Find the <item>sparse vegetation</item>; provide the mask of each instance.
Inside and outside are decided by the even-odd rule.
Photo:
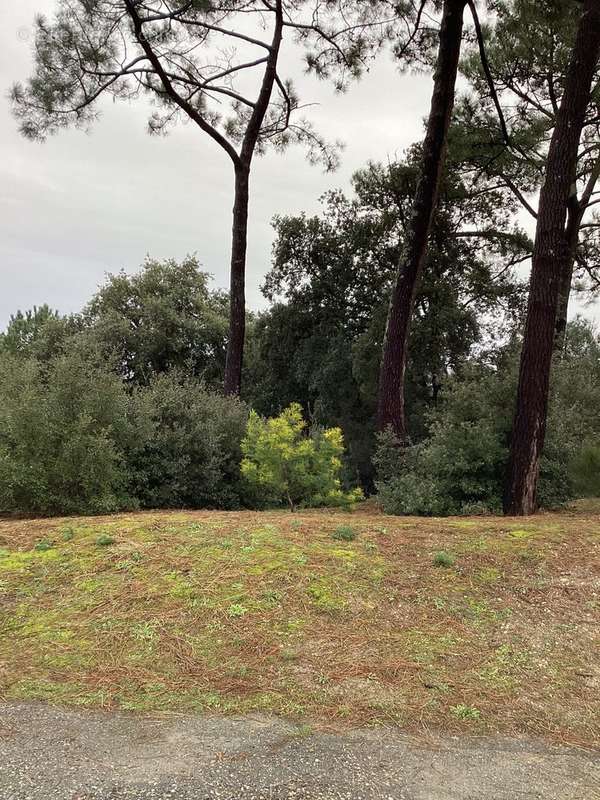
[[[476,708],[462,704],[458,704],[458,705],[451,707],[451,712],[459,719],[465,721],[476,721],[480,719],[482,713]]]
[[[600,743],[595,658],[600,608],[594,598],[599,565],[597,509],[588,504],[580,511],[542,517],[527,524],[495,518],[399,520],[358,510],[350,516],[342,512],[150,512],[100,518],[72,518],[67,525],[74,536],[64,542],[65,520],[0,521],[0,590],[4,613],[0,623],[0,689],[4,699],[35,699],[94,707],[149,711],[271,712],[346,725],[397,722],[406,728],[432,727],[481,732],[528,733],[576,743]],[[455,556],[457,569],[436,568],[431,552]],[[339,529],[353,530],[356,539],[336,538]],[[42,542],[54,542],[50,549],[35,547]]]

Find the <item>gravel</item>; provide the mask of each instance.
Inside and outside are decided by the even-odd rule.
[[[600,758],[597,753],[579,749],[551,747],[541,742],[525,739],[446,737],[409,738],[392,729],[335,733],[315,732],[280,719],[264,717],[158,717],[61,709],[42,704],[12,703],[0,706],[0,800],[363,800],[568,800],[600,800]]]

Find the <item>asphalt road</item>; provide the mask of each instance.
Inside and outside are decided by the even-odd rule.
[[[143,717],[124,714],[63,710],[40,704],[0,704],[0,800],[259,800],[502,800],[600,800],[600,754],[577,749],[552,748],[540,742],[522,739],[408,738],[389,728],[340,734],[320,733],[276,719],[261,717],[228,718],[212,717]]]

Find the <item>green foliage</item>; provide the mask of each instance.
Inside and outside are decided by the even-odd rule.
[[[463,704],[459,704],[450,708],[452,714],[460,720],[465,721],[478,721],[481,717],[481,711],[474,707]]]
[[[136,390],[131,400],[137,435],[127,454],[130,493],[137,498],[142,507],[198,507],[231,508],[240,506],[240,480],[241,442],[246,430],[248,413],[244,403],[208,390],[197,381],[173,372],[155,377],[148,387]]]
[[[104,367],[76,352],[58,357],[45,367],[37,361],[5,356],[0,359],[3,379],[0,385],[0,511],[22,511],[45,514],[60,513],[107,512],[127,505],[125,468],[117,441],[124,443],[128,437],[127,396],[119,379]]]
[[[35,545],[34,550],[38,552],[47,552],[53,548],[53,543],[49,540],[45,539],[41,540]]]
[[[154,376],[175,369],[200,377],[209,385],[220,384],[224,368],[228,322],[227,296],[222,292],[211,292],[208,287],[210,275],[201,271],[196,257],[189,256],[179,263],[173,260],[159,261],[148,258],[140,271],[131,276],[123,272],[109,277],[87,306],[84,315],[89,337],[105,352],[115,355],[119,371],[126,380],[143,385],[148,384]]]
[[[570,464],[570,473],[573,484],[578,495],[582,497],[600,497],[600,444],[596,443],[585,443],[581,449],[572,460]]]
[[[111,546],[115,542],[114,538],[106,534],[103,534],[96,539],[96,544],[101,547],[106,547]]]
[[[442,405],[431,415],[429,439],[408,449],[401,448],[389,432],[379,437],[377,457],[379,500],[385,511],[392,514],[443,515],[472,513],[499,512],[509,446],[518,362],[517,348],[510,346],[491,364],[474,364],[449,385]],[[565,354],[554,366],[547,436],[541,467],[538,497],[541,507],[552,507],[562,504],[584,490],[576,485],[577,460],[585,443],[600,438],[600,342],[589,325],[577,320],[568,327]]]
[[[352,197],[336,190],[325,195],[323,213],[318,216],[284,216],[276,218],[273,266],[266,278],[263,291],[269,300],[279,301],[256,321],[249,351],[248,368],[249,400],[257,411],[270,417],[297,400],[319,425],[341,428],[348,447],[345,476],[350,484],[357,476],[367,491],[373,490],[372,456],[375,444],[376,386],[390,290],[404,242],[405,229],[418,177],[418,150],[412,150],[403,161],[386,166],[371,163],[354,175]],[[519,307],[520,287],[510,269],[497,269],[528,248],[527,237],[512,229],[508,207],[499,192],[484,193],[480,184],[472,195],[458,168],[445,175],[429,253],[416,301],[416,310],[411,325],[411,344],[407,373],[406,402],[411,433],[418,442],[427,432],[427,411],[436,404],[449,374],[456,371],[483,337],[503,336],[505,324]],[[462,228],[484,231],[484,237],[456,235]],[[493,330],[486,324],[489,317],[495,318]]]
[[[339,477],[342,465],[343,445],[342,432],[338,429],[314,430],[308,436],[300,405],[294,403],[279,416],[271,419],[262,419],[255,411],[251,412],[246,436],[242,443],[243,458],[241,465],[241,472],[249,492],[255,501],[263,505],[288,504],[292,510],[298,506],[351,505],[361,497],[360,490],[343,493]]]
[[[388,429],[377,436],[378,445],[374,460],[378,475],[377,489],[379,503],[386,513],[396,515],[433,515],[442,516],[451,512],[447,500],[441,492],[434,478],[423,474],[420,468],[420,454],[424,445],[410,448],[402,448],[392,431]]]
[[[233,618],[240,618],[246,615],[248,609],[240,603],[235,603],[229,606],[228,615]]]
[[[451,554],[447,552],[443,551],[439,551],[434,554],[433,562],[434,566],[440,567],[447,568],[454,566],[455,562],[455,557]]]
[[[347,541],[354,541],[357,536],[357,532],[352,526],[348,525],[341,525],[336,528],[332,534],[332,538],[336,540]]]
[[[154,378],[149,386],[132,389],[92,354],[84,355],[77,347],[45,364],[34,359],[0,356],[3,379],[0,385],[0,512],[22,512],[46,514],[103,513],[130,507],[235,507],[240,505],[240,444],[246,429],[247,411],[241,402],[209,392],[195,379],[186,379],[174,372]]]

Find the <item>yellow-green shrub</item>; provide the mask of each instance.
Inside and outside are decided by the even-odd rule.
[[[351,505],[362,498],[361,490],[343,491],[340,479],[344,447],[342,433],[339,428],[313,430],[309,432],[299,404],[292,404],[277,417],[263,420],[255,411],[251,413],[245,438],[242,443],[243,456],[241,470],[250,501],[257,506],[287,504],[293,509],[297,506],[312,506]]]

